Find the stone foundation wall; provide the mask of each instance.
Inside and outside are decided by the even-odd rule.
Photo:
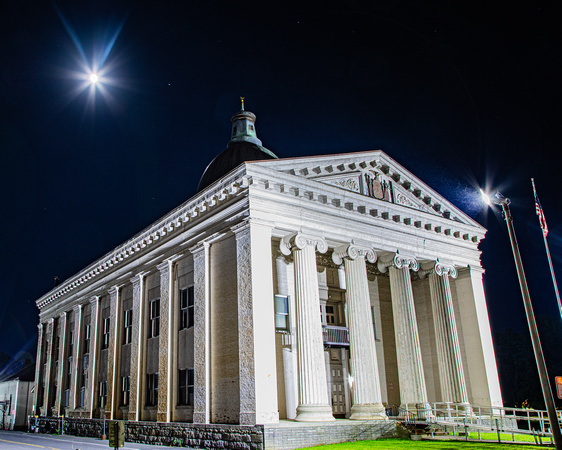
[[[257,450],[264,450],[264,426],[216,425],[203,425],[187,423],[166,423],[125,421],[125,441],[161,445],[208,449]],[[103,432],[103,419],[87,419],[65,418],[64,434],[101,439]],[[51,432],[60,428],[61,418],[40,417],[39,424],[41,431]],[[108,421],[106,421],[106,435],[108,432]]]

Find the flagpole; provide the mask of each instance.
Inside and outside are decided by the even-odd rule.
[[[556,296],[560,314],[562,318],[562,304],[558,287],[554,270],[550,253],[549,246],[547,240],[547,236],[543,228],[543,238],[548,261],[552,279]],[[536,191],[534,180],[534,178],[531,178],[534,193],[535,201],[537,201],[538,197]]]

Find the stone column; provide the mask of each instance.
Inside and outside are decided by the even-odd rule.
[[[107,369],[107,398],[105,408],[105,417],[110,420],[116,419],[116,415],[119,402],[119,385],[120,378],[119,374],[121,341],[120,337],[121,333],[121,299],[119,286],[114,286],[109,289],[110,303],[110,334],[108,350]]]
[[[33,403],[33,414],[37,416],[40,412],[37,404],[39,391],[42,385],[40,376],[42,375],[41,370],[42,365],[43,345],[43,323],[39,323],[38,328],[37,356],[36,357],[35,380],[35,389]]]
[[[173,278],[173,272],[174,262],[182,256],[177,255],[156,266],[160,273],[160,330],[159,339],[158,400],[157,421],[162,422],[170,422],[172,409],[175,404],[173,394],[173,380],[175,379],[173,367],[174,356],[176,353],[176,339],[172,338],[173,324],[175,323],[177,306],[174,301]]]
[[[459,342],[450,286],[449,277],[457,278],[457,269],[452,265],[444,264],[438,260],[429,276],[430,291],[437,350],[438,362],[442,391],[443,401],[459,403],[468,405],[468,397],[465,380]]]
[[[132,336],[131,350],[130,373],[131,378],[130,383],[130,396],[128,420],[136,421],[140,420],[140,412],[142,408],[142,404],[144,381],[144,351],[146,335],[146,331],[144,325],[144,308],[145,298],[144,274],[140,273],[135,277],[131,279],[133,286],[133,313]]]
[[[50,318],[47,323],[45,341],[42,343],[45,348],[45,356],[46,358],[44,367],[45,367],[44,379],[45,383],[45,387],[43,395],[43,404],[40,410],[41,411],[41,415],[45,416],[49,415],[49,403],[51,388],[51,381],[53,342],[53,338],[55,321],[54,318]]]
[[[70,391],[70,408],[74,410],[77,408],[77,397],[78,393],[77,390],[81,367],[81,363],[79,360],[81,344],[82,313],[82,305],[76,305],[73,307],[74,315],[74,333],[73,358],[73,365],[74,373],[72,379],[72,383]]]
[[[402,406],[410,410],[415,410],[419,408],[427,409],[428,403],[419,338],[410,273],[410,269],[419,271],[419,262],[414,258],[396,253],[391,260],[379,259],[378,267],[381,272],[389,271],[394,325],[401,401]]]
[[[99,321],[100,311],[99,304],[100,298],[96,296],[90,299],[90,337],[89,362],[86,379],[86,389],[85,408],[89,413],[89,418],[94,418],[94,412],[96,405],[97,377],[98,347],[98,341]]]
[[[296,420],[314,422],[335,420],[332,414],[328,393],[320,312],[319,293],[315,250],[325,253],[328,248],[326,241],[322,238],[300,233],[296,233],[285,237],[281,240],[280,247],[281,252],[286,255],[293,254],[295,273],[295,292],[297,324],[297,349],[299,393],[299,403]]]
[[[350,419],[363,420],[386,419],[385,409],[382,403],[382,399],[373,326],[371,316],[371,308],[365,258],[373,264],[376,260],[376,253],[370,248],[349,244],[336,248],[332,255],[333,262],[339,266],[344,262],[346,289],[346,296],[347,316],[350,342],[351,372],[353,379],[352,393],[353,397]]]
[[[66,335],[66,325],[67,313],[63,312],[59,317],[59,350],[58,361],[59,361],[57,373],[55,374],[57,381],[57,388],[54,409],[54,415],[62,415],[64,411],[63,403],[64,394],[63,381],[65,362]]]
[[[193,255],[194,267],[194,402],[193,423],[206,424],[210,423],[210,304],[210,278],[209,253],[210,245],[209,241],[204,241],[189,249]]]
[[[250,219],[232,228],[236,238],[237,261],[238,335],[240,385],[240,425],[248,425],[274,423],[279,421],[276,371],[274,307],[272,256],[271,249],[271,225]]]

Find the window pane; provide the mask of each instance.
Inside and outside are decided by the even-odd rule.
[[[275,312],[278,313],[283,313],[288,314],[288,301],[287,297],[283,296],[276,295],[275,298]]]

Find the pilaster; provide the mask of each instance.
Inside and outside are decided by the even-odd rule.
[[[275,333],[273,299],[273,277],[271,243],[271,226],[251,219],[232,228],[236,238],[237,263],[238,335],[240,387],[240,423],[249,425],[269,423],[277,423],[279,419],[277,397],[276,362],[275,357]]]
[[[70,408],[74,411],[77,407],[77,394],[78,381],[80,374],[81,362],[79,359],[81,346],[82,312],[82,304],[73,307],[74,315],[74,334],[73,357],[73,369],[74,369],[70,394]]]
[[[38,399],[38,395],[41,388],[42,390],[41,375],[42,360],[43,350],[43,330],[44,326],[43,323],[38,323],[38,333],[37,352],[36,357],[35,380],[35,389],[33,403],[33,414],[38,415],[40,412],[38,408],[40,407],[37,405]]]
[[[89,415],[89,418],[94,418],[94,411],[96,407],[97,377],[97,365],[99,356],[98,345],[99,319],[100,313],[99,303],[101,299],[97,296],[94,296],[89,300],[90,304],[90,337],[89,360],[86,381],[86,391],[85,408]]]
[[[351,372],[354,381],[352,389],[353,399],[350,419],[363,420],[377,420],[386,419],[385,409],[383,405],[381,392],[374,333],[371,317],[371,307],[366,267],[366,259],[373,264],[376,260],[376,254],[371,248],[358,246],[353,244],[348,244],[336,248],[332,255],[334,263],[338,265],[344,264],[346,287],[346,303],[350,344]]]
[[[58,321],[59,325],[59,342],[58,369],[55,375],[57,380],[56,384],[57,388],[55,398],[54,410],[53,415],[60,415],[64,413],[63,402],[64,391],[63,386],[63,379],[65,363],[65,349],[67,344],[66,339],[66,327],[67,313],[65,312],[60,314]]]
[[[157,421],[162,422],[170,422],[172,409],[175,404],[174,400],[175,396],[172,395],[174,374],[173,365],[174,357],[176,350],[176,339],[172,338],[173,325],[176,315],[177,306],[174,301],[173,278],[173,272],[174,262],[182,256],[177,255],[156,266],[160,273],[160,326],[159,349],[159,367],[158,371],[159,375]]]
[[[402,255],[397,253],[390,259],[379,259],[378,264],[379,270],[384,273],[388,270],[390,279],[391,297],[396,344],[401,403],[405,407],[410,409],[428,402],[423,367],[421,352],[410,274],[410,270],[419,271],[419,263],[414,257]]]
[[[108,350],[107,369],[107,398],[105,408],[105,417],[110,420],[114,420],[116,417],[119,395],[119,369],[121,342],[119,338],[120,336],[121,307],[120,303],[121,299],[119,286],[114,286],[109,289],[110,305],[110,334]]]
[[[203,241],[188,250],[193,254],[194,270],[194,404],[193,423],[206,424],[210,423],[210,309],[209,305],[210,299],[210,289],[209,256],[210,242]]]
[[[326,252],[328,248],[326,241],[322,238],[300,233],[296,233],[284,237],[280,243],[280,249],[283,254],[288,255],[292,253],[294,259],[295,275],[295,295],[297,314],[297,348],[299,395],[299,405],[297,409],[297,421],[334,421],[328,394],[320,313],[319,290],[316,269],[316,260],[315,251]]]
[[[45,389],[43,395],[43,404],[40,410],[42,415],[46,417],[49,413],[49,400],[51,396],[51,380],[53,343],[54,328],[55,322],[54,318],[50,318],[47,323],[46,332],[46,337],[44,342],[46,359],[44,367],[45,367],[44,379],[45,383]]]
[[[140,413],[142,406],[145,367],[144,362],[144,352],[146,336],[146,332],[143,318],[144,314],[145,281],[144,274],[141,273],[131,279],[133,287],[133,315],[132,334],[130,371],[130,398],[129,405],[128,420],[136,421],[140,420]]]

